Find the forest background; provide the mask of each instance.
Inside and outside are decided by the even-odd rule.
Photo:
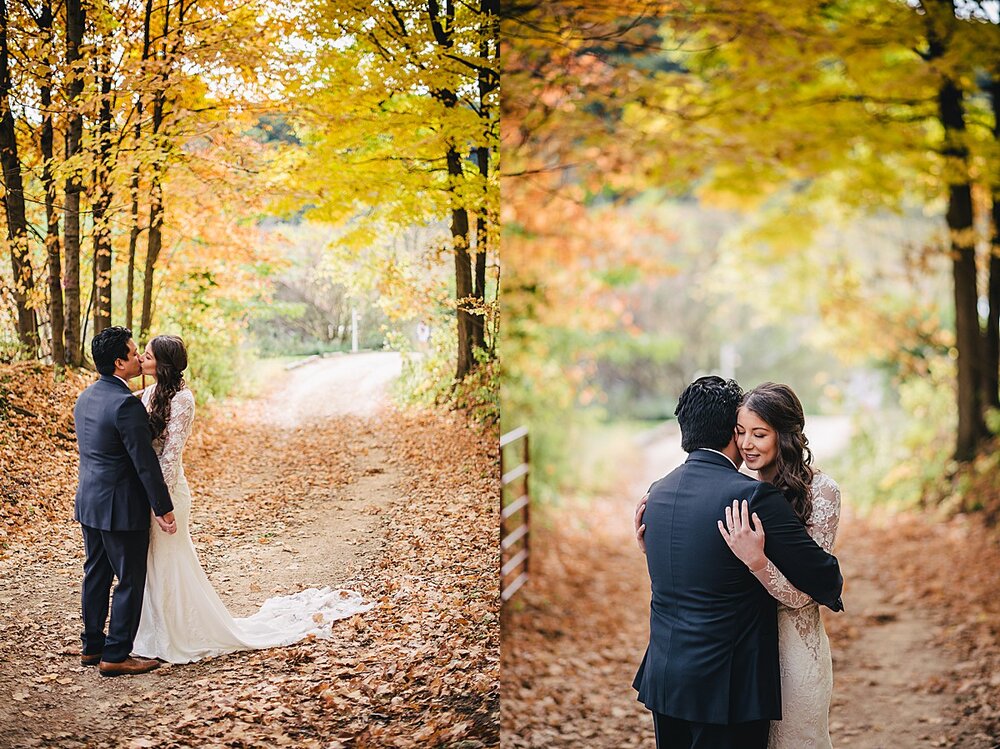
[[[504,251],[509,270],[504,282],[504,429],[529,423],[540,468],[533,480],[543,502],[563,492],[602,490],[630,435],[672,418],[676,395],[696,375],[713,371],[736,377],[746,388],[768,378],[793,385],[809,413],[851,414],[857,427],[839,473],[857,503],[947,504],[952,510],[997,505],[997,453],[1000,296],[1000,19],[997,2],[845,2],[830,3],[634,3],[612,9],[589,3],[513,4],[506,15],[503,36]]]
[[[432,0],[0,0],[0,241],[0,558],[4,617],[0,690],[13,696],[0,712],[0,746],[426,746],[498,744],[499,636],[495,530],[499,510],[496,486],[499,98],[497,1]],[[72,519],[78,464],[72,405],[94,378],[89,342],[108,325],[127,325],[140,347],[160,332],[181,334],[190,352],[186,379],[200,403],[184,462],[196,498],[189,528],[199,562],[232,615],[251,615],[270,596],[323,585],[359,591],[377,608],[292,647],[215,658],[111,683],[79,662],[80,531]],[[317,358],[357,348],[393,350]],[[403,404],[386,401],[390,381]],[[93,718],[114,715],[113,728]]]
[[[649,716],[630,687],[648,637],[649,585],[644,559],[634,544],[633,508],[648,485],[684,460],[673,412],[679,392],[701,373],[735,377],[745,389],[767,380],[789,383],[802,399],[817,466],[839,482],[843,497],[836,551],[845,579],[845,613],[823,617],[831,642],[835,685],[829,723],[833,744],[875,749],[889,743],[986,749],[1000,741],[1000,614],[994,594],[1000,547],[1000,414],[997,410],[1000,331],[1000,4],[991,0],[629,2],[506,3],[502,25],[502,212],[504,272],[502,303],[502,432],[529,428],[530,533],[523,540],[522,478],[507,487],[506,565],[500,723],[511,747],[650,746]],[[506,448],[509,478],[519,477],[521,440]]]
[[[39,0],[0,3],[0,153],[2,157],[5,261],[0,277],[0,360],[39,358],[58,367],[86,365],[90,337],[111,324],[132,327],[140,344],[160,331],[182,334],[192,351],[191,379],[200,399],[229,393],[258,356],[291,356],[346,350],[356,346],[409,351],[402,390],[417,400],[467,404],[480,416],[494,419],[498,260],[498,29],[495,3],[295,2]]]

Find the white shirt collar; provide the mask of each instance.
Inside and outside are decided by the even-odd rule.
[[[735,469],[739,470],[735,463],[729,456],[722,452],[718,450],[710,448],[697,448],[699,449],[706,450],[721,455],[727,459],[731,463]]]
[[[127,381],[121,377],[117,375],[112,375],[117,379],[119,379],[122,383],[126,385],[126,387],[130,387]]]

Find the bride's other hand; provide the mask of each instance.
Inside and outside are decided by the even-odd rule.
[[[644,538],[644,534],[646,526],[642,522],[642,518],[648,497],[648,493],[641,498],[635,509],[634,516],[634,529],[637,542],[644,555],[646,551]]]
[[[725,525],[721,519],[718,523],[720,533],[733,553],[754,573],[758,572],[768,563],[764,553],[765,537],[763,526],[756,513],[750,514],[747,499],[741,502],[734,500],[731,507],[727,506],[725,510]]]

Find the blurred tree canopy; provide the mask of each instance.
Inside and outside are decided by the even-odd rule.
[[[754,314],[753,326],[733,326],[730,340],[766,331],[769,324],[794,316],[817,321],[812,350],[881,361],[897,374],[920,375],[937,356],[955,365],[955,457],[969,460],[987,437],[984,414],[998,403],[1000,276],[997,207],[1000,173],[997,116],[997,78],[1000,73],[1000,18],[996,2],[804,2],[752,2],[515,3],[504,16],[503,103],[505,275],[503,316],[508,321],[503,363],[513,383],[503,397],[517,419],[546,410],[519,383],[538,380],[538,352],[547,352],[550,367],[572,371],[591,356],[565,344],[569,330],[614,330],[620,346],[633,348],[651,334],[667,343],[670,329],[696,347],[718,343],[697,340],[698,331],[718,322],[669,306],[637,326],[634,319],[647,300],[622,304],[593,302],[612,291],[608,278],[628,278],[623,268],[686,279],[692,265],[682,252],[662,251],[675,233],[669,222],[634,212],[623,221],[624,208],[655,200],[696,201],[736,216],[703,277],[674,291],[696,309],[707,310],[704,296],[728,291],[728,299],[713,299],[714,314]],[[647,365],[684,360],[661,347]],[[582,391],[565,375],[565,403]],[[640,236],[660,231],[659,252]],[[950,275],[949,299],[942,304],[942,273]],[[687,379],[706,365],[690,363],[683,367]],[[714,240],[697,244],[711,254]]]

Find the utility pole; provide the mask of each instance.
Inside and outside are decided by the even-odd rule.
[[[351,315],[352,337],[352,352],[357,353],[359,349],[358,342],[358,322],[359,316],[355,308],[352,307]]]

